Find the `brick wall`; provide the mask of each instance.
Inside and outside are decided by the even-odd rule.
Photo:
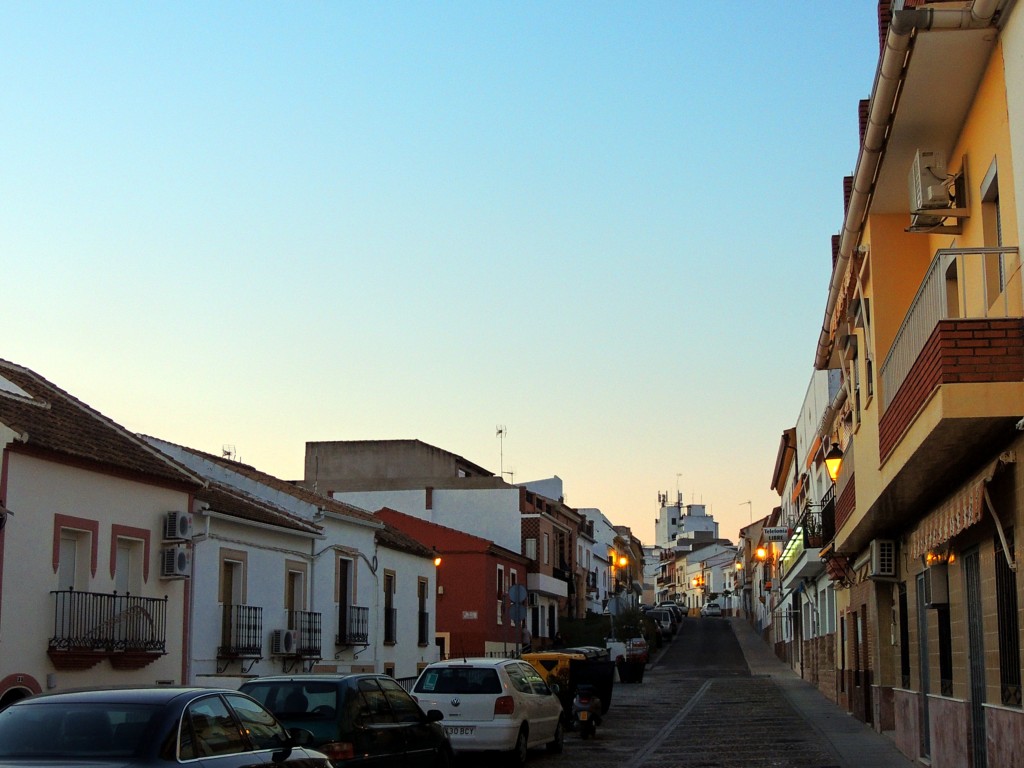
[[[887,459],[916,417],[921,407],[937,386],[944,384],[1020,381],[1024,376],[1024,325],[1020,319],[991,319],[987,320],[945,320],[938,323],[899,390],[881,418],[879,429],[879,449],[882,462]]]

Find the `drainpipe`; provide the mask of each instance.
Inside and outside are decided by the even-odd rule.
[[[895,113],[895,100],[905,75],[905,67],[912,33],[919,29],[969,29],[987,27],[1003,0],[976,0],[970,7],[960,10],[926,9],[897,10],[890,25],[877,73],[869,110],[868,120],[854,178],[853,188],[840,239],[839,253],[831,278],[823,325],[819,338],[814,365],[817,370],[826,370],[831,346],[830,323],[850,259],[858,243],[888,135],[888,130]]]

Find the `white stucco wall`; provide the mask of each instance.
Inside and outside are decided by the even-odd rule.
[[[522,552],[522,530],[518,488],[497,489],[433,489],[432,494],[432,509],[426,510],[426,494],[424,490],[396,491],[334,492],[333,498],[372,511],[387,507],[412,516],[487,539],[514,552]]]
[[[166,511],[187,511],[188,494],[10,452],[7,465],[6,506],[14,512],[5,529],[2,602],[0,616],[0,681],[9,675],[31,675],[45,690],[48,677],[56,690],[78,686],[121,684],[152,684],[159,680],[182,681],[184,581],[161,579],[159,559]],[[49,593],[58,588],[58,577],[53,566],[54,514],[63,514],[98,521],[96,574],[90,574],[83,587],[86,591],[110,594],[116,589],[111,570],[112,525],[117,524],[150,530],[150,556],[148,576],[137,596],[167,599],[167,655],[139,670],[113,670],[108,660],[84,671],[57,671],[47,657],[48,641],[54,634],[55,597]]]

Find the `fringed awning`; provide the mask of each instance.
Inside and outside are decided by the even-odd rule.
[[[948,541],[963,531],[981,520],[985,507],[984,497],[986,484],[991,480],[1001,464],[1002,456],[988,465],[959,490],[926,516],[909,536],[908,545],[908,555],[913,558],[921,557],[934,548]]]

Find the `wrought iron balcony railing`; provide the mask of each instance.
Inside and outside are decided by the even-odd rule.
[[[166,652],[166,626],[167,598],[140,597],[129,594],[84,592],[70,589],[51,592],[54,597],[54,629],[48,645],[55,650],[78,650],[139,652],[161,654]]]
[[[295,652],[298,656],[314,658],[320,658],[322,654],[322,628],[321,613],[291,609],[288,613],[288,629],[297,631],[298,637]]]
[[[369,609],[366,607],[341,605],[339,609],[339,618],[338,623],[339,631],[336,637],[336,646],[369,645]]]
[[[217,653],[218,657],[262,657],[262,640],[263,632],[262,607],[243,605],[224,604],[222,610],[221,643]]]

